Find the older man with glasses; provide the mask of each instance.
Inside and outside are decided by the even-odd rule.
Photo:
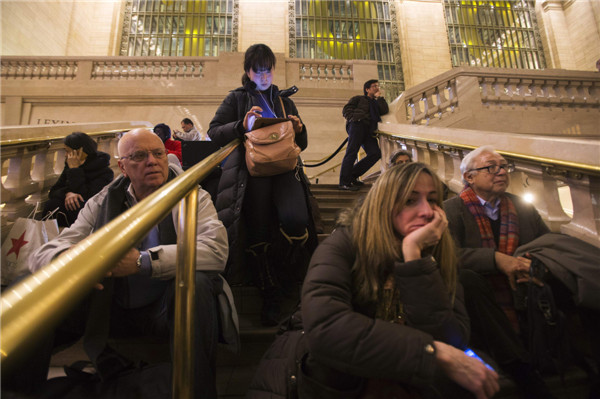
[[[525,244],[549,232],[536,209],[519,197],[506,192],[510,181],[509,175],[515,168],[491,146],[483,146],[469,153],[463,160],[460,166],[465,186],[459,195],[444,202],[450,231],[460,251],[460,280],[465,291],[465,304],[471,320],[471,346],[487,351],[504,371],[511,376],[526,398],[553,398],[538,372],[532,368],[530,356],[518,335],[520,328],[511,293],[518,283],[529,281],[530,258],[512,256],[518,246]]]
[[[131,249],[114,266],[105,278],[97,284],[97,289],[89,295],[54,333],[56,339],[47,336],[42,350],[34,351],[34,355],[13,378],[3,379],[3,394],[5,388],[24,393],[41,394],[44,386],[53,342],[71,342],[83,336],[83,347],[104,383],[130,366],[130,362],[107,346],[108,334],[147,335],[173,339],[175,278],[177,243],[176,223],[180,209],[176,206],[162,221],[152,228],[146,237]],[[56,238],[38,249],[31,257],[30,270],[35,271],[44,267],[56,257],[156,191],[183,172],[178,166],[168,163],[165,147],[161,139],[149,129],[135,129],[123,135],[118,144],[120,176],[88,201],[71,227],[65,230]],[[216,365],[216,352],[220,320],[229,323],[218,314],[218,297],[222,293],[225,282],[218,274],[224,269],[228,254],[228,246],[226,230],[218,218],[210,197],[204,190],[198,189],[196,247],[196,266],[194,324],[195,365],[194,386],[196,398],[217,398],[215,373]],[[153,391],[153,384],[140,392]],[[151,380],[140,381],[140,385],[149,385]],[[163,376],[167,382],[171,378],[168,373]]]

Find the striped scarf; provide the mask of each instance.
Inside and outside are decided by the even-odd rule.
[[[470,186],[466,186],[460,194],[460,196],[466,206],[475,219],[479,229],[483,247],[488,248],[493,248],[500,252],[508,255],[512,255],[518,246],[519,240],[519,230],[518,217],[513,202],[506,196],[502,196],[500,203],[500,235],[498,241],[498,248],[496,245],[490,221],[485,213],[484,209],[475,193]],[[486,276],[492,286],[495,296],[497,302],[504,311],[516,332],[520,332],[517,315],[514,307],[512,293],[508,280],[503,274],[494,274]]]

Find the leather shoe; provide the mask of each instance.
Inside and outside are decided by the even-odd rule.
[[[359,179],[356,179],[351,182],[351,185],[358,187],[364,186],[365,182],[364,184],[363,182],[358,180]]]
[[[351,185],[347,185],[341,184],[338,187],[338,189],[342,190],[351,191],[358,191],[359,189],[359,187]]]

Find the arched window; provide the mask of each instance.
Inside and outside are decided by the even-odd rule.
[[[215,56],[224,51],[237,51],[237,34],[238,0],[126,0],[125,11],[120,54],[132,56]]]
[[[404,88],[403,78],[395,14],[394,2],[386,0],[364,1],[334,0],[290,0],[289,7],[294,9],[295,21],[290,17],[290,57],[295,58],[324,59],[338,59],[342,60],[355,59],[374,60],[378,61],[378,79],[388,98],[395,98]]]
[[[465,65],[487,67],[538,69],[546,68],[536,21],[534,0],[478,1],[452,0],[444,0],[445,16],[453,66],[460,66]]]

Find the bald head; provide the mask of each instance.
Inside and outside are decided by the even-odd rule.
[[[124,176],[130,179],[135,194],[137,199],[141,200],[156,190],[167,181],[168,173],[168,163],[166,151],[162,140],[150,130],[146,128],[140,128],[131,130],[123,135],[118,144],[119,159],[118,164]]]
[[[121,138],[118,143],[118,153],[119,157],[127,156],[129,147],[139,142],[143,142],[147,140],[152,140],[156,143],[162,144],[162,140],[151,130],[147,128],[137,128],[129,131],[124,134]]]

